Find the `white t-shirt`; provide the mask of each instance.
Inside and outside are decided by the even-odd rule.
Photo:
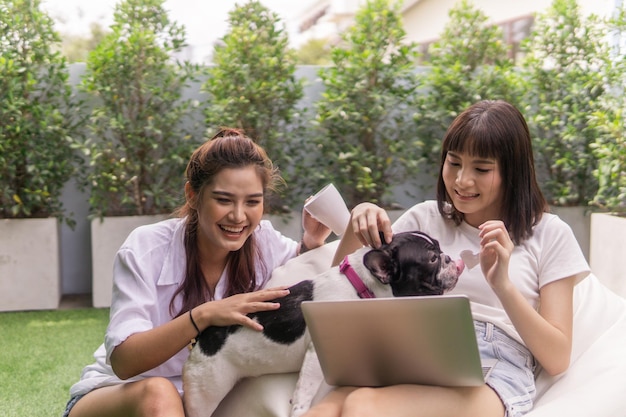
[[[98,348],[94,355],[96,362],[84,368],[79,382],[73,385],[70,390],[71,396],[83,394],[99,387],[118,384],[153,376],[168,377],[182,393],[181,373],[183,365],[190,352],[185,348],[161,365],[134,378],[124,381],[116,377],[109,363],[109,359],[113,349],[133,334],[151,329],[172,320],[174,315],[170,311],[170,300],[184,279],[186,260],[183,240],[185,225],[184,219],[176,218],[134,229],[116,254],[113,272],[113,292],[109,323],[105,336],[105,343]],[[265,267],[260,265],[260,259],[256,260],[257,285],[262,286],[267,282],[273,270],[296,255],[298,243],[275,230],[269,221],[263,220],[254,232],[254,237]],[[216,287],[215,298],[220,299],[224,296],[228,277],[225,269]],[[179,293],[174,303],[174,314],[179,310],[183,297]]]
[[[590,269],[570,227],[556,215],[544,213],[541,220],[533,229],[533,236],[514,247],[509,264],[509,277],[525,298],[537,310],[539,306],[539,291],[541,287],[554,281],[571,276],[576,276],[577,283],[589,274]],[[445,219],[439,212],[436,201],[428,201],[416,205],[405,212],[392,226],[394,233],[417,230],[424,232],[439,241],[441,249],[454,260],[459,259],[462,251],[467,250],[477,254],[480,248],[479,229],[463,222],[457,227],[452,220]],[[459,278],[457,286],[447,294],[463,294],[468,296],[471,302],[474,319],[493,323],[518,341],[523,343],[497,297],[490,287],[481,271],[480,264],[471,268],[467,266]]]

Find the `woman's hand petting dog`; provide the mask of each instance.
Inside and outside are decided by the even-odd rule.
[[[201,331],[210,326],[218,326],[241,325],[257,331],[263,331],[263,326],[249,317],[248,314],[263,311],[275,310],[280,308],[280,302],[269,302],[277,298],[281,298],[289,294],[287,287],[278,287],[251,292],[238,294],[219,300],[208,302],[194,309],[194,318]]]

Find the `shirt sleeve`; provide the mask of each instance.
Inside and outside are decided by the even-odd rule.
[[[545,215],[549,217],[537,227],[534,229],[537,236],[536,242],[538,246],[534,249],[537,251],[538,265],[539,288],[554,281],[572,276],[574,276],[577,284],[591,272],[589,266],[585,259],[577,240],[568,224],[556,216]]]
[[[264,270],[258,270],[257,282],[260,287],[264,286],[269,279],[273,270],[282,265],[297,255],[298,242],[284,235],[275,229],[270,221],[264,220],[261,223],[256,235],[257,243],[260,253],[263,259]]]
[[[431,201],[429,200],[415,205],[404,212],[392,225],[392,232],[397,233],[417,230],[426,231],[427,227],[426,226],[441,222],[441,216],[438,211],[435,201]]]
[[[110,313],[110,321],[105,335],[106,361],[110,364],[110,356],[114,348],[123,342],[132,334],[148,330],[154,327],[154,316],[157,310],[157,300],[156,278],[150,271],[142,270],[141,266],[147,263],[139,263],[135,254],[130,248],[121,248],[116,255],[113,271],[113,289]]]

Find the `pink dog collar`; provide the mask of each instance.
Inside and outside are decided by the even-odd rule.
[[[347,255],[341,263],[339,268],[340,272],[345,275],[356,290],[360,298],[375,298],[375,296],[371,290],[367,288],[354,269],[353,269],[348,260],[348,256]]]

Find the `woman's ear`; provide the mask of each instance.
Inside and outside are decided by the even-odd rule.
[[[185,196],[187,204],[193,209],[195,210],[196,209],[197,199],[197,195],[193,189],[192,188],[190,183],[186,181],[185,186]]]

